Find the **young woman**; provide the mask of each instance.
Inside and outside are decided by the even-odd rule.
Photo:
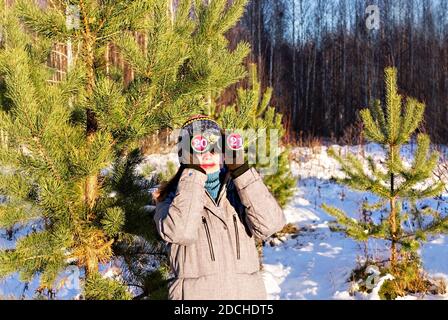
[[[215,121],[205,116],[200,115],[189,119],[182,127],[183,134],[179,137],[180,142],[187,140],[190,150],[183,149],[180,158],[181,165],[176,175],[159,189],[156,200],[156,212],[154,217],[159,235],[170,244],[170,264],[175,277],[168,285],[170,299],[206,299],[210,300],[225,299],[267,299],[266,290],[260,273],[258,252],[255,243],[255,237],[265,239],[281,229],[286,222],[283,212],[263,182],[258,172],[244,163],[224,163],[224,153],[216,144],[211,148],[201,148],[208,144],[211,145],[223,137],[223,131]],[[208,133],[205,137],[196,135],[197,130]]]

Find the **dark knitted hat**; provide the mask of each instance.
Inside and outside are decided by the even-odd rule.
[[[219,125],[216,121],[209,117],[204,115],[195,115],[191,117],[182,125],[182,130],[188,132],[189,135],[192,136],[194,131],[195,132],[216,131],[216,132],[220,133],[221,129]]]
[[[178,155],[180,159],[182,156],[182,150],[187,151],[185,152],[190,153],[190,145],[191,139],[194,135],[208,133],[219,135],[222,135],[222,130],[218,123],[213,119],[205,115],[195,115],[191,117],[182,125],[178,139]]]

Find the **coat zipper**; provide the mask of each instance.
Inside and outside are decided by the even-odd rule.
[[[212,261],[215,261],[215,259],[213,247],[210,234],[209,228],[205,217],[203,215],[202,220],[203,224],[205,228],[206,233],[209,246],[210,252],[211,257]]]
[[[239,236],[237,223],[236,216],[235,214],[233,217],[235,232],[236,237],[237,255],[237,259],[240,259],[240,247]]]
[[[227,181],[224,186],[220,189],[220,192],[218,196],[217,200],[213,199],[213,198],[207,190],[206,191],[207,196],[208,196],[215,205],[216,206],[218,206],[222,197],[222,196],[224,192],[224,187],[226,190],[229,184],[229,181]]]

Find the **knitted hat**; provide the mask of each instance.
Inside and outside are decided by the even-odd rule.
[[[188,132],[189,135],[192,136],[194,132],[214,131],[220,134],[221,133],[221,129],[219,125],[216,121],[209,117],[205,115],[195,115],[191,117],[182,125],[182,130]]]
[[[182,153],[183,149],[186,152],[185,157],[188,158],[191,151],[190,146],[191,139],[194,135],[207,133],[217,135],[222,135],[222,129],[216,121],[210,117],[203,115],[198,114],[191,117],[182,125],[178,139],[178,154],[181,163]]]

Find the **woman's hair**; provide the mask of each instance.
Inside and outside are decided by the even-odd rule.
[[[161,182],[159,189],[155,192],[153,194],[155,197],[156,203],[158,202],[162,202],[168,195],[171,191],[175,190],[180,179],[182,173],[184,169],[182,162],[176,173],[172,178],[167,181],[165,181]],[[190,162],[191,163],[193,158],[191,153],[187,155]]]
[[[160,202],[164,201],[169,193],[175,188],[176,188],[179,181],[181,175],[183,171],[183,167],[181,166],[176,173],[170,180],[162,182],[161,185],[158,190],[154,193],[156,202]]]

